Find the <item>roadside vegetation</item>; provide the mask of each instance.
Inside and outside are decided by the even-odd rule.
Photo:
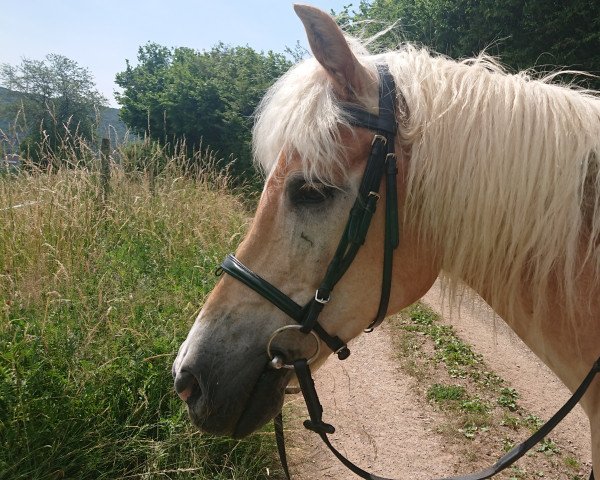
[[[446,416],[447,421],[437,426],[437,432],[445,437],[448,445],[462,461],[460,474],[487,466],[529,436],[542,425],[543,420],[527,411],[519,405],[519,393],[487,366],[482,357],[456,335],[452,327],[441,322],[437,314],[422,304],[417,303],[392,320],[399,360],[403,370],[415,378],[415,387],[418,394]],[[497,477],[514,480],[548,477],[572,480],[582,480],[587,478],[582,466],[568,445],[558,445],[551,436],[546,438],[522,459]]]
[[[184,405],[173,392],[170,366],[202,302],[215,283],[214,270],[226,253],[234,249],[245,229],[249,211],[227,187],[228,177],[197,169],[189,171],[185,154],[165,159],[159,172],[113,165],[109,193],[102,201],[98,168],[69,168],[78,161],[66,150],[51,159],[45,164],[62,166],[41,171],[29,166],[16,175],[0,175],[0,479],[192,479],[247,479],[276,478],[272,434],[259,433],[242,442],[205,436],[190,425]],[[132,151],[112,152],[124,159],[132,157]],[[153,151],[148,144],[137,153]]]

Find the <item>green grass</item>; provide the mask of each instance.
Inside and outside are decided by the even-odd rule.
[[[143,174],[114,174],[111,185],[111,195],[103,208],[98,200],[97,176],[83,170],[61,170],[53,174],[39,173],[0,177],[0,479],[116,479],[120,478],[237,479],[272,478],[273,446],[271,435],[259,434],[241,442],[202,435],[191,426],[182,403],[173,392],[170,365],[198,310],[215,283],[213,272],[225,253],[233,250],[245,228],[247,212],[235,196],[201,178],[185,178],[174,168],[167,168],[154,181],[152,195]],[[26,201],[37,203],[15,208]]]
[[[518,394],[513,388],[505,387],[503,379],[487,369],[482,357],[456,335],[452,326],[442,324],[437,314],[422,304],[418,303],[405,310],[400,327],[406,332],[401,349],[406,353],[418,351],[422,348],[418,339],[428,338],[434,347],[430,358],[437,364],[444,366],[448,377],[462,383],[455,385],[435,383],[427,388],[427,398],[452,413],[454,421],[459,425],[464,436],[471,439],[489,427],[493,408],[491,398],[481,398],[496,396],[496,403],[506,411],[501,424],[516,429],[527,425],[527,419],[510,416],[508,412],[515,412],[518,408],[517,402]],[[426,362],[424,357],[420,363],[424,366]]]
[[[489,455],[490,448],[496,449],[498,455],[511,449],[539,428],[543,422],[540,418],[528,412],[518,404],[519,394],[487,366],[484,359],[458,337],[451,326],[443,324],[437,314],[422,304],[418,303],[405,310],[391,322],[397,329],[395,341],[399,351],[399,357],[403,370],[418,380],[415,389],[420,395],[422,391],[430,404],[447,418],[447,423],[441,422],[435,429],[446,437],[448,444],[462,449],[461,465],[479,460],[483,455]],[[553,439],[546,438],[515,466],[510,468],[507,479],[536,478],[545,474],[544,469],[551,468],[563,478],[578,478],[580,464],[566,446],[557,444]],[[480,464],[474,464],[472,469],[480,468]]]
[[[516,400],[518,399],[519,395],[514,388],[509,388],[505,387],[500,390],[500,394],[496,402],[501,406],[506,408],[511,411],[517,411],[517,404]]]
[[[436,402],[442,403],[450,401],[455,401],[462,400],[466,397],[466,392],[464,387],[456,385],[444,385],[436,383],[432,385],[428,388],[427,394],[427,398]]]

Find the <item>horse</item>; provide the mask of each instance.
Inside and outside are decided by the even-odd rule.
[[[229,272],[218,281],[181,346],[173,365],[176,392],[187,404],[191,422],[208,433],[242,438],[259,428],[281,411],[286,386],[295,379],[292,369],[271,367],[305,356],[316,370],[335,350],[339,357],[348,342],[370,326],[379,309],[387,317],[416,302],[440,276],[451,293],[471,289],[479,294],[571,391],[575,390],[600,353],[600,98],[596,92],[553,83],[553,77],[536,78],[526,72],[508,73],[494,60],[484,55],[459,62],[407,43],[394,51],[371,55],[360,41],[345,35],[330,15],[314,7],[295,5],[314,56],[295,65],[272,86],[258,107],[253,133],[254,157],[267,176],[253,221],[235,256],[245,275],[267,284],[261,291]],[[347,226],[348,213],[354,206],[374,143],[382,143],[368,123],[359,125],[351,119],[353,109],[372,119],[383,115],[380,100],[380,70],[383,65],[393,80],[393,110],[395,133],[391,140],[397,171],[395,184],[373,195],[373,201],[390,201],[390,187],[397,191],[398,241],[392,253],[393,268],[387,273],[385,255],[387,209],[375,209],[363,243],[325,297],[318,290]],[[591,424],[593,469],[600,472],[600,382],[594,381],[580,402]],[[294,305],[317,305],[319,334],[292,329]],[[389,277],[389,300],[380,302],[378,291],[386,272]],[[269,301],[264,296],[271,292],[288,300]]]

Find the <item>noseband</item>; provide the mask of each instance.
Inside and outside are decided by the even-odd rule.
[[[248,268],[232,254],[227,255],[218,270],[218,274],[225,272],[240,281],[266,299],[298,323],[275,330],[268,341],[267,352],[271,367],[294,369],[311,419],[304,422],[306,428],[317,433],[335,456],[352,472],[366,480],[392,480],[371,474],[351,462],[332,446],[327,436],[335,432],[335,428],[322,420],[323,409],[318,398],[309,365],[318,357],[320,351],[319,338],[342,360],[348,358],[350,351],[344,341],[337,336],[329,334],[318,322],[318,317],[330,300],[334,287],[347,271],[364,242],[380,196],[379,189],[385,174],[386,202],[383,269],[380,299],[377,314],[365,331],[371,331],[382,322],[386,314],[390,296],[393,262],[393,253],[399,242],[398,204],[397,193],[397,164],[394,146],[397,128],[396,117],[396,102],[404,100],[401,93],[396,91],[394,80],[386,65],[379,65],[379,115],[374,115],[354,104],[344,103],[340,107],[351,125],[368,129],[375,132],[367,162],[356,199],[350,211],[344,232],[324,277],[313,298],[302,307],[284,293]],[[463,476],[451,477],[441,480],[481,480],[489,478],[511,465],[548,434],[580,400],[596,374],[600,371],[600,359],[598,359],[580,386],[568,401],[553,417],[528,439],[511,450],[490,467],[479,472]],[[274,340],[282,331],[291,329],[314,336],[317,341],[316,353],[307,360],[301,359],[288,363],[278,354],[274,354],[271,347]],[[282,417],[280,413],[274,420],[276,436],[280,459],[287,479],[290,479],[285,450]]]

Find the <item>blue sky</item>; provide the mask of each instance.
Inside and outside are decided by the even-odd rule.
[[[112,106],[117,106],[111,93],[117,88],[114,84],[115,73],[125,69],[125,58],[135,62],[138,47],[150,41],[167,46],[184,46],[200,50],[209,49],[219,41],[233,45],[248,45],[257,50],[282,52],[286,46],[294,46],[298,39],[306,47],[303,28],[292,7],[293,2],[285,0],[161,0],[62,0],[51,2],[44,0],[0,1],[0,63],[19,64],[22,57],[41,60],[48,52],[66,56],[91,71],[99,89],[109,100]],[[312,4],[326,10],[340,11],[344,5],[357,4],[358,0],[316,0]]]

